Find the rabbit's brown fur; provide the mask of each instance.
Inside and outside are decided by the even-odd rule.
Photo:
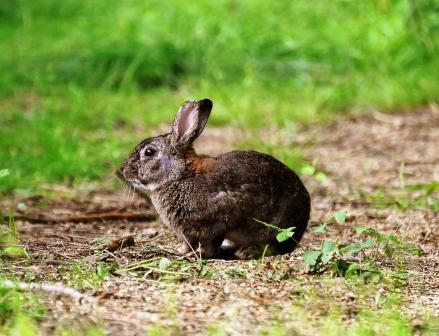
[[[186,161],[188,168],[192,170],[195,174],[209,173],[212,169],[216,162],[216,159],[208,156],[206,155],[198,155],[194,152],[193,152],[186,154]]]
[[[281,162],[268,155],[252,151],[234,151],[223,154],[215,158],[196,154],[192,147],[192,141],[200,135],[210,114],[212,104],[210,100],[206,99],[197,102],[189,101],[182,106],[177,114],[171,133],[147,139],[141,142],[119,170],[119,174],[126,182],[143,191],[148,191],[152,201],[163,222],[173,228],[181,242],[180,253],[184,254],[198,248],[203,257],[232,257],[239,248],[251,247],[259,254],[268,243],[273,253],[286,253],[292,251],[301,238],[307,226],[310,212],[310,197],[298,176]],[[295,226],[294,237],[281,243],[276,240],[277,231],[262,224],[255,219],[283,228]]]

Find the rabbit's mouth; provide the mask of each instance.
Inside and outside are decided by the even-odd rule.
[[[138,188],[146,188],[147,182],[148,181],[141,180],[136,177],[132,177],[128,175],[125,173],[123,168],[119,168],[115,173],[118,178],[127,184],[131,185]]]
[[[134,179],[128,182],[135,188],[141,191],[146,191],[150,192],[155,191],[158,187],[159,186],[155,183],[149,183],[145,181],[142,181],[138,179]]]
[[[116,172],[116,176],[121,180],[127,184],[139,189],[146,189],[146,183],[143,181],[138,180],[140,179],[134,178],[130,178],[128,177],[124,174],[122,169],[118,169]]]
[[[146,191],[147,187],[147,184],[144,183],[139,181],[140,180],[136,179],[131,182],[134,187],[140,189],[145,189]]]

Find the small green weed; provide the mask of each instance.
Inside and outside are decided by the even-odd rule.
[[[317,250],[308,251],[303,254],[303,265],[306,270],[320,273],[330,270],[335,274],[349,278],[359,275],[366,281],[370,280],[374,281],[379,279],[381,275],[380,269],[376,265],[375,261],[383,257],[392,258],[397,267],[394,276],[399,279],[403,279],[408,275],[403,269],[403,258],[399,258],[405,254],[419,255],[419,249],[414,246],[408,244],[393,234],[384,234],[373,228],[357,226],[355,232],[357,236],[366,236],[366,239],[359,242],[355,242],[345,245],[335,243],[330,240],[326,239],[322,242],[321,248]],[[337,223],[343,223],[346,219],[346,212],[342,210],[329,217],[334,218]],[[313,229],[314,233],[324,233],[327,229],[327,223],[324,223]],[[359,263],[348,260],[348,258],[356,254],[360,254],[361,258]]]
[[[318,226],[311,229],[312,232],[317,233],[323,233],[327,232],[327,226],[333,222],[335,221],[338,224],[343,224],[346,220],[346,218],[347,214],[345,210],[340,210],[335,213],[330,215],[323,223]]]
[[[316,180],[320,182],[323,182],[327,180],[327,176],[323,171],[319,171],[317,168],[318,160],[315,160],[311,163],[309,163],[303,162],[301,167],[299,171],[300,171],[300,175],[311,176]]]
[[[0,211],[0,258],[5,259],[28,259],[29,255],[26,250],[25,246],[21,245],[19,241],[19,235],[16,226],[14,218],[10,212],[8,216],[7,223],[4,223],[1,208]],[[7,176],[6,174],[2,176]]]
[[[276,236],[276,240],[279,242],[283,242],[287,240],[293,238],[294,234],[295,227],[281,228],[278,227],[272,224],[253,218],[255,221],[265,226],[278,232]]]
[[[195,276],[202,277],[212,277],[215,273],[215,269],[206,265],[206,261],[198,257],[196,262],[190,262],[186,259],[182,257],[178,258],[172,260],[164,257],[157,257],[132,263],[127,266],[120,268],[115,272],[119,274],[130,275],[137,277],[150,278],[162,281],[178,281],[190,278]]]
[[[103,284],[115,269],[115,265],[111,264],[100,263],[95,266],[89,264],[85,261],[76,261],[69,267],[62,267],[59,271],[62,281],[68,284],[77,288],[85,288],[96,289],[101,288]]]
[[[245,270],[235,267],[230,267],[225,270],[225,274],[230,277],[233,278],[247,278],[247,274]]]

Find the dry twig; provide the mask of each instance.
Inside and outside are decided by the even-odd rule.
[[[123,211],[113,211],[103,212],[87,213],[79,215],[74,215],[63,217],[55,217],[37,214],[32,215],[14,214],[13,217],[15,220],[24,221],[32,223],[80,223],[101,221],[114,220],[141,221],[152,221],[156,219],[156,214],[152,212],[140,213],[134,213],[130,211],[125,210]],[[9,216],[3,216],[4,220],[8,220]]]
[[[114,240],[103,247],[102,250],[106,250],[110,252],[111,252],[135,245],[134,237],[132,236],[128,236],[126,237],[125,237]]]
[[[60,296],[69,297],[81,303],[85,301],[90,302],[94,301],[94,298],[83,294],[72,288],[66,287],[61,286],[63,285],[57,284],[52,285],[50,284],[26,283],[22,282],[14,282],[9,280],[5,280],[0,283],[0,287],[11,289],[18,289],[24,291],[40,291],[48,293],[53,295]]]

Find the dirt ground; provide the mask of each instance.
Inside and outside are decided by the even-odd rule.
[[[174,261],[174,241],[171,234],[157,221],[148,201],[121,191],[103,190],[76,193],[64,187],[54,187],[57,198],[35,195],[26,199],[6,199],[0,206],[16,208],[19,201],[27,207],[24,214],[33,221],[17,220],[20,236],[30,255],[30,260],[12,262],[6,267],[23,277],[52,282],[69,279],[62,271],[78,260],[89,265],[112,261],[125,271],[112,274],[99,289],[84,286],[84,291],[94,302],[75,302],[67,298],[46,298],[51,317],[41,321],[41,326],[49,333],[60,325],[73,325],[80,329],[88,325],[99,325],[112,335],[127,335],[144,334],[154,326],[168,327],[182,334],[204,334],[209,327],[219,326],[228,334],[253,334],[295,314],[293,303],[300,301],[304,308],[319,317],[335,302],[341,303],[342,313],[347,319],[364,306],[373,306],[375,295],[359,298],[348,282],[334,278],[329,288],[321,285],[315,275],[300,271],[301,256],[304,251],[318,247],[324,237],[346,243],[358,239],[351,230],[355,225],[368,226],[404,237],[421,248],[423,255],[408,261],[409,281],[401,289],[404,293],[404,314],[414,321],[426,312],[439,317],[439,213],[425,208],[403,209],[387,204],[388,198],[375,202],[369,198],[382,190],[399,192],[405,185],[426,184],[439,180],[439,112],[437,106],[389,115],[377,112],[369,116],[350,117],[337,120],[328,125],[311,125],[283,130],[266,129],[260,132],[261,140],[277,143],[281,146],[300,146],[307,160],[316,162],[317,170],[325,173],[327,178],[319,181],[313,176],[303,176],[304,181],[312,195],[313,208],[310,228],[323,222],[329,213],[346,208],[348,216],[344,224],[330,226],[327,234],[306,234],[298,249],[289,255],[268,258],[263,262],[208,260],[204,268],[212,271],[213,275],[197,273],[197,261],[189,263],[189,268],[176,271],[184,274],[175,281],[160,279],[160,273],[150,269],[141,271],[135,267],[141,260],[164,257]],[[232,148],[237,136],[232,129],[220,130],[206,129],[204,149],[212,153]],[[110,240],[133,235],[136,245],[112,252],[102,251],[98,248]],[[55,219],[70,216],[73,222],[43,223],[48,216]],[[87,220],[76,222],[76,218],[87,213],[94,215]],[[111,215],[129,214],[126,219],[114,220]],[[408,198],[415,198],[418,194],[414,191],[409,193]],[[386,291],[379,284],[375,291]],[[430,198],[438,198],[437,190]],[[307,291],[312,283],[313,294]]]

